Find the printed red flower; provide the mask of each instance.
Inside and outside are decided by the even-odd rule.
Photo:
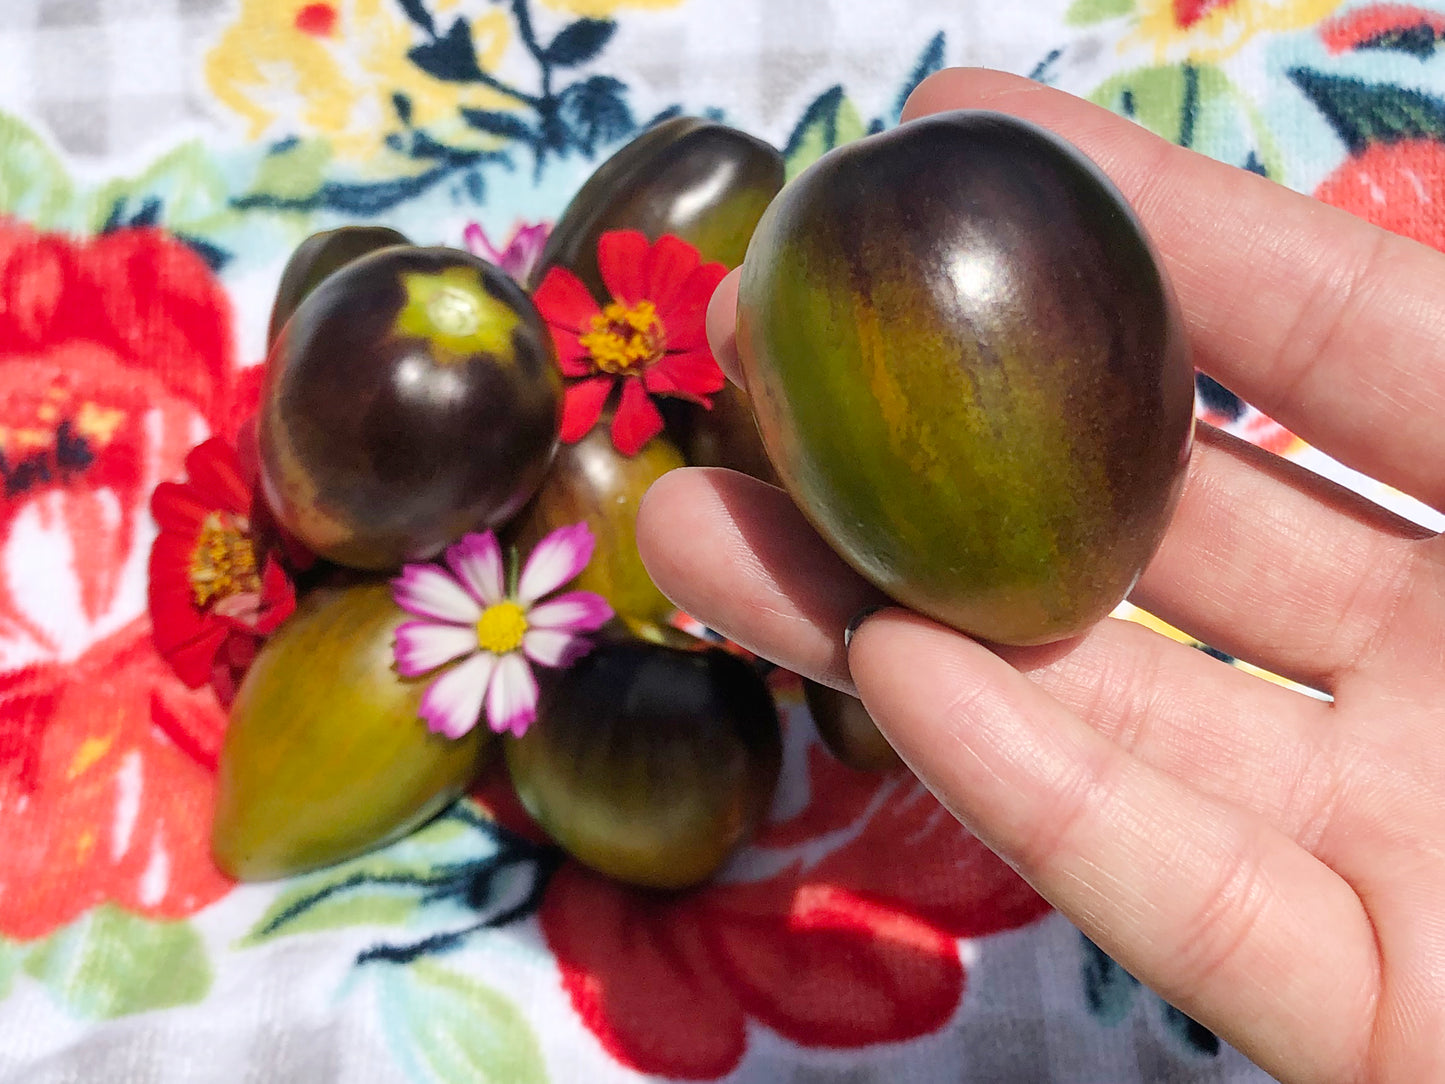
[[[295,608],[295,591],[278,558],[263,549],[251,524],[254,482],[244,479],[238,453],[222,438],[211,438],[194,449],[186,459],[187,482],[158,484],[150,504],[159,532],[151,551],[148,596],[155,647],[187,686],[194,689],[210,681],[225,704],[230,700],[260,641],[277,627]]]
[[[1433,44],[1445,36],[1445,14],[1416,5],[1381,3],[1368,5],[1350,10],[1321,24],[1319,32],[1329,52],[1336,55],[1360,48],[1414,46],[1422,42]]]
[[[967,979],[958,941],[1027,925],[1049,909],[1025,883],[964,829],[908,773],[863,774],[842,767],[816,743],[807,747],[808,793],[801,810],[774,820],[716,883],[685,893],[665,894],[629,889],[569,861],[552,877],[539,914],[541,928],[559,963],[564,988],[583,1022],[615,1059],[638,1072],[670,1078],[713,1079],[733,1071],[747,1052],[749,1031],[758,1024],[804,1047],[844,1049],[907,1040],[936,1031],[951,1019],[964,993]],[[489,791],[478,796],[502,822],[535,839],[515,801]],[[793,687],[780,700],[796,709],[801,695]]]
[[[1370,143],[1351,155],[1315,189],[1314,197],[1351,212],[1384,228],[1445,251],[1445,143],[1424,137]]]
[[[232,347],[229,303],[209,268],[191,249],[156,230],[124,230],[84,241],[0,219],[0,585],[0,671],[82,655],[93,643],[116,632],[143,612],[145,563],[152,531],[145,502],[157,482],[178,472],[197,432],[224,428],[231,396]]]
[[[624,230],[603,233],[598,246],[599,269],[610,300],[600,306],[577,276],[563,268],[551,268],[533,296],[538,309],[551,328],[566,385],[561,440],[576,443],[596,425],[616,385],[621,389],[610,432],[615,446],[626,455],[635,455],[664,425],[652,396],[676,396],[710,407],[708,396],[724,387],[725,379],[708,346],[705,329],[706,308],[713,292],[727,271],[720,263],[702,263],[697,249],[669,234],[651,245],[640,231]]]
[[[0,819],[5,825],[5,844],[0,849],[0,936],[22,940],[42,937],[100,903],[111,900],[136,914],[165,919],[183,918],[225,894],[231,886],[211,862],[209,846],[215,758],[226,719],[211,693],[185,691],[152,648],[144,620],[137,620],[67,664],[43,663],[0,676]],[[6,756],[7,739],[19,745]]]
[[[214,763],[226,719],[210,691],[188,692],[155,652],[144,616],[147,555],[154,530],[145,505],[157,482],[177,474],[198,432],[234,433],[240,419],[234,389],[230,306],[207,264],[188,247],[156,229],[129,229],[81,240],[0,219],[0,692],[0,816],[7,841],[0,849],[0,936],[25,939],[43,936],[101,901],[111,900],[136,913],[176,919],[210,903],[230,887],[209,861],[209,826]]]

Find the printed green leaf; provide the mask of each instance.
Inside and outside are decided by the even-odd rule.
[[[208,241],[235,224],[236,215],[229,203],[229,188],[215,162],[200,142],[191,142],[173,149],[135,176],[117,179],[102,185],[87,197],[85,219],[88,229],[95,232],[127,226],[161,226],[185,240],[219,255],[222,251]]]
[[[1135,69],[1110,78],[1088,95],[1092,101],[1135,120],[1168,140],[1277,179],[1283,177],[1283,164],[1277,143],[1253,101],[1221,69],[1207,65],[1184,64]]]
[[[298,139],[272,149],[262,160],[252,183],[252,192],[289,200],[304,200],[314,195],[325,183],[327,167],[334,156],[329,143],[323,140],[302,140]]]
[[[866,135],[867,129],[855,106],[845,95],[841,86],[834,86],[822,94],[808,107],[785,146],[784,152],[786,177],[790,180],[828,151]]]
[[[412,1079],[443,1084],[466,1080],[470,1084],[546,1084],[547,1075],[538,1039],[524,1015],[510,999],[471,978],[424,960],[387,974],[385,1014],[392,1042]]]
[[[0,113],[0,214],[16,217],[42,228],[55,228],[67,225],[65,217],[72,207],[74,187],[62,161],[30,128],[14,117]]]
[[[383,850],[297,880],[277,897],[240,944],[248,948],[276,938],[315,931],[367,925],[396,926],[408,924],[432,893],[449,884],[475,861],[479,848],[476,829],[461,804],[409,837]]]
[[[0,938],[0,1000],[4,1000],[10,993],[13,986],[13,980],[20,964],[20,952],[17,946],[4,938]]]
[[[1135,0],[1074,0],[1065,15],[1065,23],[1075,26],[1084,26],[1131,14],[1135,9]]]
[[[43,984],[73,1015],[93,1019],[109,1019],[151,1010],[196,1003],[204,999],[212,986],[212,969],[201,937],[188,922],[153,921],[107,904],[94,909],[26,955],[23,970]]]

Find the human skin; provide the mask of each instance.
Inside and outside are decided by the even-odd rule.
[[[902,757],[951,811],[1125,968],[1285,1082],[1406,1082],[1445,1079],[1445,716],[1445,542],[1304,469],[1201,425],[1184,492],[1166,538],[1132,594],[1132,601],[1221,650],[1330,694],[1327,702],[1269,683],[1132,623],[1108,619],[1081,637],[1045,647],[996,650],[894,606],[868,616],[844,645],[843,628],[856,613],[884,601],[823,545],[783,492],[731,471],[677,470],[654,485],[639,511],[638,544],[654,581],[678,606],[752,650],[809,677],[857,694]],[[1445,256],[1258,177],[1173,146],[1101,108],[1012,75],[956,69],[928,78],[909,99],[904,119],[961,107],[1012,112],[1058,132],[1100,165],[1133,204],[1156,243],[1179,295],[1197,366],[1326,453],[1437,508],[1445,507],[1445,346]],[[735,378],[735,276],[720,286],[709,315],[715,353]]]

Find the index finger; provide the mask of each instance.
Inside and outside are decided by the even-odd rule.
[[[1445,256],[1268,180],[1172,144],[1098,106],[1017,76],[979,69],[954,69],[935,74],[919,86],[904,108],[904,120],[953,108],[993,109],[1036,122],[1067,139],[1103,169],[1135,208],[1161,254],[1188,320],[1197,366],[1305,439],[1347,464],[1439,508],[1445,506],[1445,477],[1436,469],[1445,437],[1437,421],[1445,405],[1438,330],[1445,321]]]

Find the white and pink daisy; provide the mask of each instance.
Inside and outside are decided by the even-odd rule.
[[[409,564],[391,584],[396,604],[421,619],[400,625],[394,641],[395,668],[404,677],[418,677],[455,662],[427,688],[419,709],[430,730],[454,739],[475,727],[484,707],[491,730],[521,736],[536,718],[538,687],[530,664],[564,668],[588,652],[592,644],[580,634],[595,631],[612,618],[612,609],[602,597],[589,591],[573,591],[540,601],[574,579],[589,562],[596,542],[585,522],[552,531],[537,544],[509,591],[501,548],[493,532],[468,534],[445,551],[447,570],[435,564]]]

